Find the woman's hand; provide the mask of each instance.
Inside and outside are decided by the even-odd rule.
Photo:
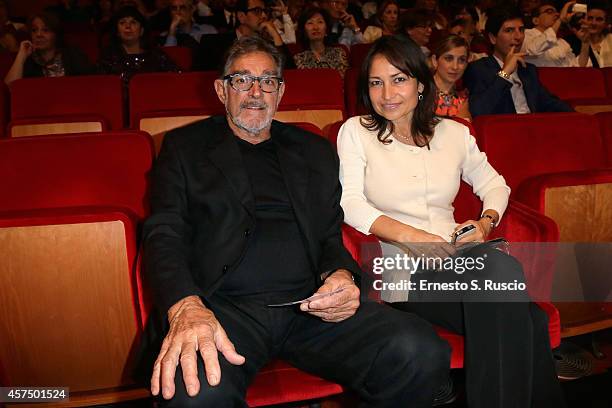
[[[482,218],[479,220],[469,220],[461,224],[456,227],[453,233],[464,227],[468,225],[475,225],[475,230],[463,236],[456,241],[456,244],[460,246],[461,245],[470,242],[484,242],[492,230],[491,225],[491,220],[488,218]]]
[[[426,231],[414,228],[410,237],[402,242],[398,242],[397,245],[409,255],[414,257],[437,258],[444,259],[454,254],[455,250],[452,245],[448,243],[445,239],[437,235],[426,232]]]
[[[25,59],[29,57],[32,53],[34,49],[34,47],[31,41],[27,40],[20,42],[20,44],[18,54],[17,56],[22,58]]]

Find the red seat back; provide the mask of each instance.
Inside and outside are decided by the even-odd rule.
[[[11,97],[11,120],[21,120],[72,116],[94,116],[103,118],[109,125],[110,129],[117,130],[123,128],[123,112],[122,83],[119,76],[101,75],[99,76],[83,76],[48,78],[28,78],[15,81],[10,85]]]
[[[359,106],[358,95],[358,88],[359,68],[349,68],[345,74],[345,101],[347,116],[350,117],[358,115],[365,113],[363,107]]]
[[[612,112],[603,112],[595,114],[597,119],[598,119],[600,126],[601,133],[607,158],[607,163],[609,167],[612,167]]]
[[[529,177],[549,173],[600,168],[605,165],[606,160],[598,123],[593,116],[577,113],[549,113],[545,114],[517,115],[485,115],[477,117],[474,123],[481,150],[485,151],[491,164],[504,176],[508,185],[515,191],[522,181]]]
[[[100,41],[99,34],[90,27],[85,29],[66,32],[64,36],[65,43],[69,46],[76,47],[85,53],[91,64],[95,64],[98,62],[100,54]]]
[[[595,68],[583,68],[579,67],[565,68],[541,67],[538,70],[538,75],[541,82],[549,91],[563,100],[587,98],[606,98],[606,90],[603,72]]]
[[[170,46],[168,47],[163,47],[162,50],[181,70],[186,72],[191,71],[193,62],[193,54],[191,48],[187,47],[179,46]]]
[[[131,127],[138,128],[140,119],[144,117],[156,117],[159,112],[185,112],[205,114],[223,114],[225,109],[218,99],[214,89],[213,81],[219,77],[216,72],[168,73],[151,73],[135,75],[130,82],[129,91],[130,119]]]
[[[351,67],[357,69],[357,70],[361,69],[362,64],[372,44],[368,43],[369,44],[356,44],[351,46],[350,51],[350,58],[349,62]]]
[[[142,132],[132,131],[102,133],[43,136],[15,138],[0,140],[0,190],[4,192],[0,202],[0,211],[28,210],[88,206],[110,206],[124,208],[141,219],[145,216],[148,206],[147,190],[148,186],[148,175],[153,159],[153,147],[149,136]]]

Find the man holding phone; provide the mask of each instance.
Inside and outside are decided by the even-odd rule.
[[[321,7],[329,13],[333,21],[333,22],[330,32],[330,42],[342,44],[349,47],[352,45],[362,43],[364,42],[363,35],[356,21],[355,17],[347,12],[348,0],[323,0],[321,3]]]

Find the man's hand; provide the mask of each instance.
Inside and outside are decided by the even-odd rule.
[[[174,16],[171,22],[171,24],[169,30],[169,34],[175,37],[177,29],[182,23],[183,25],[182,18],[179,16]]]
[[[282,38],[276,29],[276,28],[272,22],[268,20],[264,20],[259,26],[259,32],[267,34],[273,42],[276,47],[283,46],[283,42]]]
[[[324,321],[329,322],[339,322],[353,316],[357,310],[360,304],[359,297],[360,291],[353,281],[351,273],[344,269],[339,269],[325,279],[324,284],[319,288],[315,294],[319,294],[328,293],[338,289],[343,288],[340,292],[314,300],[310,302],[301,304],[300,309],[320,318]]]
[[[468,225],[474,225],[476,229],[472,231],[468,234],[464,235],[457,240],[456,243],[459,246],[466,243],[471,242],[484,242],[484,241],[491,231],[490,219],[486,218],[482,218],[482,219],[478,221],[474,220],[469,220],[461,224],[456,227],[453,233],[464,227]]]
[[[175,392],[175,384],[174,379],[177,365],[181,364],[184,383],[189,396],[196,396],[200,389],[197,370],[197,353],[198,349],[203,359],[208,383],[212,386],[219,385],[221,375],[218,357],[218,350],[231,364],[240,365],[245,362],[245,358],[237,353],[232,343],[211,310],[207,309],[198,296],[190,296],[181,300],[171,307],[168,313],[170,329],[162,344],[161,350],[154,365],[151,381],[151,391],[154,396],[159,394],[161,385],[162,394],[165,399],[171,399]]]
[[[358,27],[355,19],[354,16],[346,12],[342,12],[340,16],[340,20],[344,26],[352,30],[354,30]]]
[[[525,69],[526,65],[525,58],[526,53],[520,52],[515,52],[515,46],[512,46],[505,59],[504,64],[503,71],[510,75],[515,72],[519,62]]]

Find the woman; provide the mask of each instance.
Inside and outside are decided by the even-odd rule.
[[[363,35],[365,43],[371,43],[384,35],[393,35],[397,32],[398,24],[399,6],[396,0],[385,0],[378,9],[376,16],[376,20],[377,25],[371,25],[366,28]]]
[[[592,2],[589,6],[587,17],[589,40],[591,44],[590,55],[590,60],[593,67],[603,68],[612,66],[612,35],[609,31],[610,26],[609,17],[609,9],[606,2]]]
[[[305,50],[293,56],[297,69],[320,68],[331,68],[336,69],[342,77],[348,67],[348,57],[345,50],[340,47],[330,46],[328,43],[329,31],[331,27],[331,20],[327,12],[320,8],[310,8],[303,12],[298,21],[298,39]]]
[[[30,18],[28,25],[31,36],[31,41],[22,41],[12,66],[5,77],[5,81],[7,85],[18,79],[30,77],[54,77],[80,75],[91,73],[91,65],[83,52],[74,47],[64,47],[60,23],[56,16],[49,13],[41,13]]]
[[[437,90],[437,95],[435,105],[435,114],[442,117],[459,117],[471,121],[471,116],[469,111],[468,92],[466,88],[458,90],[456,84],[461,78],[467,66],[469,59],[469,51],[467,41],[463,38],[454,35],[450,35],[439,40],[433,48],[431,59],[431,63],[434,73],[434,80]]]
[[[420,48],[423,54],[427,57],[430,55],[430,51],[428,47],[433,30],[433,16],[430,11],[423,9],[415,9],[402,14],[400,21],[400,33],[408,35]]]
[[[451,120],[434,117],[435,87],[431,73],[417,45],[401,36],[381,37],[371,48],[363,64],[359,81],[360,99],[369,114],[349,119],[342,127],[337,141],[340,160],[340,179],[343,190],[341,201],[347,223],[365,234],[374,234],[382,241],[383,253],[389,255],[407,252],[447,261],[456,248],[448,243],[452,232],[471,224],[476,230],[460,240],[460,244],[485,240],[503,214],[508,202],[509,190],[503,178],[490,165],[465,126]],[[473,408],[498,408],[565,407],[556,375],[549,343],[546,313],[528,301],[525,291],[495,293],[473,290],[440,293],[420,290],[422,282],[439,284],[485,278],[503,282],[524,281],[520,264],[513,258],[500,251],[480,247],[466,250],[464,256],[484,260],[482,269],[459,271],[459,266],[439,272],[429,267],[398,272],[416,286],[407,297],[404,292],[383,293],[383,300],[400,300],[391,304],[394,308],[417,314],[435,324],[464,335],[467,405]],[[483,201],[482,217],[456,224],[452,204],[462,179],[471,184],[475,192]]]
[[[145,18],[135,7],[127,6],[118,11],[113,18],[111,38],[111,44],[104,52],[98,64],[98,71],[102,74],[120,74],[126,85],[135,73],[150,72],[178,71],[178,67],[160,50],[149,46],[147,39],[146,22]]]

